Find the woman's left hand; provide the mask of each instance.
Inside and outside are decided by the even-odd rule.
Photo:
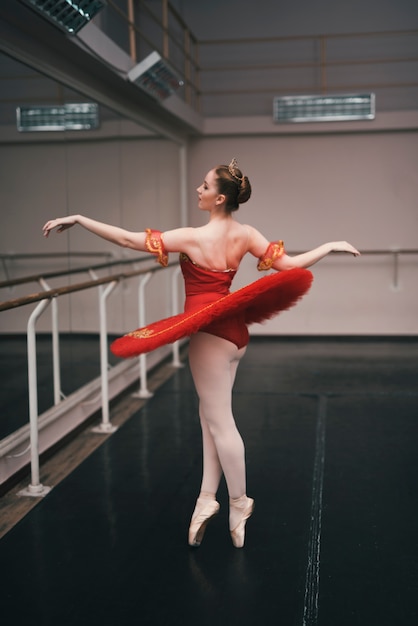
[[[338,241],[332,243],[332,251],[335,252],[345,252],[353,254],[355,256],[360,256],[361,253],[353,246],[349,243],[345,241]]]

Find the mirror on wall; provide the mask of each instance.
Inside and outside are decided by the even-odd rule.
[[[55,215],[79,212],[93,212],[98,219],[102,213],[104,219],[114,219],[118,223],[129,223],[130,202],[126,200],[132,176],[139,178],[135,168],[135,160],[138,156],[150,164],[164,150],[159,137],[135,122],[125,119],[116,112],[7,55],[0,53],[0,191],[1,203],[7,216],[7,226],[0,235],[3,280],[42,270],[45,260],[42,256],[44,242],[37,237],[42,220]],[[90,253],[101,253],[103,244],[93,240],[86,242],[85,235],[77,242],[70,236],[59,243],[54,239],[47,251],[58,253],[58,249],[73,253],[72,264],[77,263],[76,248],[88,247]],[[69,259],[57,259],[53,262],[59,267]],[[147,172],[147,187],[151,184]],[[138,150],[131,149],[135,143]]]
[[[59,235],[54,231],[47,240],[42,235],[42,226],[47,220],[61,215],[84,214],[94,219],[137,231],[150,227],[163,229],[178,226],[180,213],[179,148],[173,142],[155,134],[99,103],[93,103],[88,98],[8,56],[0,54],[0,203],[4,219],[0,233],[1,283],[0,298],[3,303],[51,288],[65,287],[91,280],[93,275],[88,268],[95,267],[95,274],[99,277],[132,269],[132,264],[97,268],[107,263],[133,261],[136,269],[141,269],[144,262],[155,267],[154,258],[143,253],[121,248],[92,234],[77,226]],[[67,396],[100,374],[98,287],[58,297],[58,322],[61,354],[62,392]],[[2,311],[0,321],[3,346],[15,360],[22,375],[12,403],[0,407],[3,418],[0,439],[28,422],[26,339],[28,320],[37,302]],[[98,105],[99,123],[91,130],[33,130],[21,132],[17,129],[16,110],[20,107],[50,107],[59,113],[66,104],[89,103]],[[107,321],[109,338],[120,335],[138,326],[138,277],[118,286],[107,305]],[[51,306],[36,322],[40,393],[38,400],[40,414],[53,404],[52,374]],[[169,269],[153,277],[151,290],[147,297],[147,316],[152,319],[171,314],[168,282],[171,275]],[[109,353],[110,364],[116,359]]]

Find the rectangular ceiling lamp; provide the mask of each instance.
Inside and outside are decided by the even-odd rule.
[[[99,117],[99,106],[95,103],[74,103],[70,104],[46,106],[29,106],[19,107],[16,109],[17,121],[17,128],[19,132],[48,131],[66,131],[93,130],[98,128],[100,124]]]
[[[154,51],[150,55],[129,71],[127,76],[129,80],[138,86],[150,95],[158,100],[162,100],[173,94],[177,90],[184,84],[183,80],[178,77],[174,71],[158,53]]]
[[[321,122],[339,121],[362,120],[371,120],[375,118],[375,94],[371,93],[369,94],[325,95],[295,96],[275,97],[273,103],[273,121],[280,123]]]
[[[82,28],[107,4],[107,0],[22,0],[29,6],[60,28],[70,34],[75,34]]]

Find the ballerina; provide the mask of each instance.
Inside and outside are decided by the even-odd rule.
[[[42,229],[46,238],[54,228],[60,233],[77,224],[96,235],[117,245],[154,254],[162,265],[167,265],[169,252],[178,252],[185,281],[186,298],[184,313],[131,332],[114,342],[111,349],[120,356],[129,357],[173,341],[183,336],[190,336],[189,362],[198,398],[203,450],[203,472],[200,491],[190,522],[188,540],[190,546],[197,547],[201,544],[208,522],[218,513],[220,507],[216,497],[221,478],[225,477],[229,498],[229,528],[233,545],[238,548],[244,547],[246,522],[254,510],[254,500],[246,495],[246,477],[245,449],[232,412],[232,390],[239,362],[245,353],[249,338],[248,324],[266,319],[296,303],[310,286],[313,277],[307,269],[333,251],[346,252],[358,257],[359,251],[346,241],[329,242],[304,253],[293,256],[287,255],[282,241],[271,242],[253,226],[240,224],[232,215],[251,196],[251,186],[248,177],[244,176],[234,158],[229,165],[220,165],[210,170],[197,190],[199,209],[209,214],[208,223],[200,228],[186,227],[162,232],[150,229],[139,232],[133,232],[80,215],[74,215],[49,220]],[[260,271],[273,269],[277,271],[231,294],[230,286],[242,259],[248,253],[256,257]]]

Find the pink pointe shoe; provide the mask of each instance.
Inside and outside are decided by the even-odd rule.
[[[219,503],[215,500],[207,500],[201,503],[198,499],[197,505],[192,517],[189,529],[188,542],[191,547],[199,547],[202,541],[207,525],[212,518],[216,516],[219,511],[220,507]]]
[[[235,500],[230,501],[230,507],[236,511],[241,510],[241,517],[238,523],[233,530],[230,531],[232,542],[235,548],[241,548],[244,546],[245,538],[245,528],[246,522],[253,512],[254,508],[254,499],[243,496]]]

